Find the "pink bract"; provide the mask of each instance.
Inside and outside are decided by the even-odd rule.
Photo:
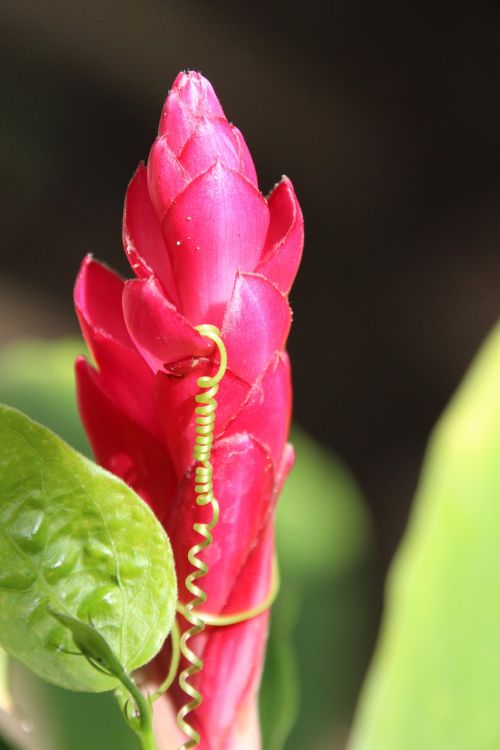
[[[129,185],[124,206],[123,245],[136,278],[125,281],[89,256],[83,261],[75,287],[75,304],[82,331],[95,361],[96,369],[81,357],[76,364],[80,412],[98,462],[122,478],[148,502],[165,527],[174,549],[181,600],[189,600],[183,582],[190,569],[186,552],[199,538],[192,528],[194,521],[202,520],[206,509],[196,507],[193,482],[194,400],[199,375],[213,373],[218,365],[213,344],[194,329],[206,322],[219,327],[228,352],[228,369],[219,389],[213,456],[215,494],[222,508],[213,543],[202,556],[210,566],[202,585],[208,596],[207,611],[226,614],[253,607],[265,598],[270,588],[275,503],[294,456],[287,442],[291,411],[290,365],[284,349],[292,318],[287,296],[296,274],[303,247],[303,217],[290,181],[285,176],[266,199],[259,191],[254,165],[241,133],[227,121],[211,84],[198,73],[188,72],[178,76],[164,104],[159,130],[146,166],[140,164]],[[193,680],[203,695],[203,704],[189,718],[202,734],[202,750],[256,750],[259,746],[256,704],[268,624],[268,612],[243,623],[226,627],[210,627],[190,644],[204,660],[204,671]],[[187,698],[175,687],[166,698],[176,711]],[[151,674],[165,671],[168,649],[151,666]]]

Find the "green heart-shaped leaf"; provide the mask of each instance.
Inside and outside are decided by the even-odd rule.
[[[101,691],[116,688],[117,679],[98,673],[82,655],[74,655],[75,645],[70,629],[52,615],[54,611],[93,625],[106,640],[127,672],[142,666],[157,653],[169,632],[175,615],[176,587],[173,557],[166,533],[146,504],[124,483],[79,454],[48,430],[14,409],[0,405],[0,645],[46,680],[73,690]]]

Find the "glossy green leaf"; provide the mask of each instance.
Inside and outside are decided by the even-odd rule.
[[[126,670],[130,672],[147,662],[158,652],[171,627],[175,611],[176,589],[173,558],[168,540],[160,524],[145,503],[124,483],[79,454],[48,430],[10,407],[0,407],[0,645],[42,677],[69,689],[97,691],[115,688],[117,680],[98,673],[84,657],[64,652],[76,651],[70,631],[50,613],[50,609],[91,624],[104,636]]]
[[[409,528],[390,574],[387,607],[381,639],[361,702],[350,748],[354,750],[477,750],[497,750],[500,746],[500,425],[500,329],[499,325],[486,343],[432,437]]]

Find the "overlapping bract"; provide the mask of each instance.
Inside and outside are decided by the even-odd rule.
[[[292,319],[287,296],[300,262],[303,240],[302,215],[290,181],[284,177],[266,200],[258,190],[253,162],[240,132],[227,121],[211,86],[199,73],[180,73],[164,105],[158,133],[146,166],[140,164],[128,188],[124,209],[123,244],[136,278],[126,281],[88,256],[83,263],[75,286],[75,303],[82,330],[97,365],[96,370],[84,358],[77,361],[78,396],[82,418],[98,461],[133,487],[149,503],[165,526],[173,547],[182,601],[189,600],[183,582],[190,569],[187,550],[200,539],[191,526],[208,512],[196,506],[193,486],[194,400],[199,375],[214,373],[218,361],[212,343],[195,331],[195,326],[207,322],[219,326],[228,352],[228,369],[219,390],[213,455],[214,487],[222,512],[213,543],[203,556],[210,568],[201,585],[208,594],[207,611],[226,614],[249,608],[264,600],[269,590],[273,549],[273,513],[277,495],[294,458],[287,440],[291,409],[290,366],[284,348]],[[204,660],[204,671],[194,680],[204,696],[202,705],[191,718],[201,731],[204,750],[232,750],[258,747],[255,705],[264,652],[268,617],[267,613],[235,626],[209,628],[191,644]],[[178,709],[186,698],[175,688],[170,697]]]

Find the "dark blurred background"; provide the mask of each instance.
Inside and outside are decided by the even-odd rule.
[[[373,2],[237,3],[226,0],[2,0],[0,159],[3,184],[0,283],[0,344],[23,335],[55,336],[77,331],[70,291],[82,256],[88,251],[124,273],[128,273],[121,246],[121,215],[125,188],[139,160],[147,157],[166,93],[180,68],[200,69],[212,82],[230,119],[240,127],[253,154],[264,193],[285,173],[294,181],[307,223],[304,261],[292,295],[295,321],[290,343],[294,372],[296,421],[345,460],[360,483],[374,516],[381,574],[389,562],[404,527],[428,434],[499,311],[500,269],[500,52],[500,4],[475,2],[395,3]]]

